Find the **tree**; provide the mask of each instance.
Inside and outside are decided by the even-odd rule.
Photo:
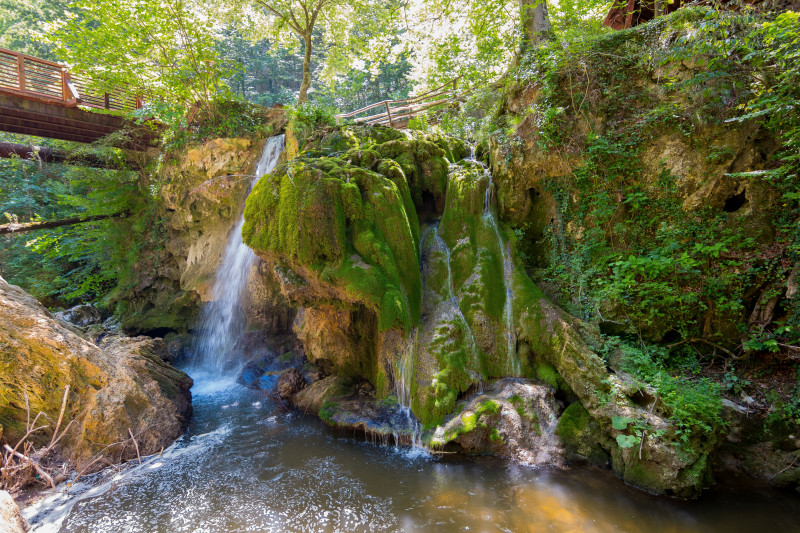
[[[298,96],[298,103],[307,102],[312,76],[312,54],[317,34],[326,50],[325,69],[331,79],[332,74],[346,69],[352,57],[362,54],[374,59],[387,52],[387,41],[378,37],[393,33],[392,25],[400,5],[378,0],[252,0],[256,6],[262,8],[266,17],[265,21],[250,20],[250,32],[258,38],[268,37],[272,43],[290,46],[293,39],[299,38],[303,44],[303,64],[302,79]]]
[[[166,116],[160,117],[168,121],[182,115],[188,107],[199,101],[207,105],[228,89],[224,80],[230,69],[217,52],[215,22],[204,15],[204,5],[198,0],[77,0],[70,6],[74,11],[66,21],[56,24],[49,38],[60,58],[72,66],[77,73],[89,79],[98,92],[125,92],[129,96],[142,96],[153,106],[165,107]]]
[[[42,26],[48,22],[60,18],[64,18],[68,10],[66,3],[60,0],[0,0],[0,46],[20,52],[46,59],[54,59],[51,47],[42,42],[39,36]]]
[[[546,0],[519,0],[519,4],[522,33],[520,43],[520,51],[524,53],[529,50],[536,47],[541,42],[550,38],[552,32],[550,20],[548,13]]]

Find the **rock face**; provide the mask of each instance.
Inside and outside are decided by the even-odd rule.
[[[58,417],[65,385],[71,386],[62,427],[75,420],[55,451],[63,458],[81,465],[99,454],[115,462],[136,457],[136,451],[129,435],[129,430],[134,434],[141,454],[152,454],[167,446],[184,432],[191,413],[191,379],[184,373],[165,364],[160,356],[165,350],[163,342],[145,337],[129,338],[112,335],[105,337],[98,347],[61,325],[32,296],[0,279],[0,422],[3,442],[15,444],[24,435],[26,421],[25,394],[30,404],[31,417],[41,411],[54,421]],[[51,429],[35,433],[30,439],[38,448],[50,441]]]
[[[216,270],[231,231],[241,212],[245,197],[263,147],[263,141],[240,138],[220,138],[189,147],[161,167],[162,186],[159,200],[166,212],[166,225],[163,243],[155,243],[141,252],[135,269],[136,278],[128,289],[119,292],[115,297],[115,314],[121,318],[123,328],[129,332],[162,335],[170,331],[185,333],[194,322],[201,303],[208,299]],[[277,290],[271,290],[278,285],[272,273],[256,265],[250,279],[250,298],[245,307],[248,319],[255,327],[273,328],[282,333],[289,332],[293,313]],[[286,116],[282,110],[270,110],[272,130],[277,134],[286,126]]]
[[[433,433],[441,444],[455,442],[464,449],[490,451],[530,462],[559,463],[563,454],[553,435],[556,409],[544,388],[519,389],[521,401],[542,406],[535,425],[517,411],[505,389],[459,409],[456,403],[471,390],[492,379],[514,375],[540,381],[586,411],[592,422],[591,443],[569,447],[566,455],[574,459],[588,454],[597,463],[609,456],[616,472],[627,482],[652,492],[694,496],[706,485],[713,442],[694,437],[689,446],[675,443],[679,435],[653,393],[621,373],[611,372],[592,347],[597,332],[551,304],[527,274],[516,251],[515,241],[495,217],[492,178],[478,162],[448,163],[453,151],[445,138],[409,137],[390,129],[342,127],[323,134],[310,149],[259,182],[247,201],[243,239],[274,269],[286,298],[303,307],[294,324],[310,360],[331,375],[294,395],[301,409],[316,412],[333,426],[358,428],[375,435],[396,432],[390,408],[352,397],[352,382],[367,381],[376,389],[376,402],[387,401],[394,390],[427,429],[450,421]],[[640,426],[651,431],[635,450],[629,443]],[[420,220],[442,217],[420,229]],[[384,421],[374,427],[372,416]]]

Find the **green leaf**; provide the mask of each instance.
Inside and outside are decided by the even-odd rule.
[[[628,417],[622,417],[616,416],[612,418],[612,427],[617,430],[625,430],[629,424],[634,421]]]
[[[618,444],[620,448],[630,448],[634,446],[638,442],[638,438],[634,436],[628,435],[618,435],[616,439]]]

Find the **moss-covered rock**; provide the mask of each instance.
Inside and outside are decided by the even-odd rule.
[[[338,313],[340,334],[332,331],[325,350],[312,350],[314,358],[325,357],[340,373],[367,378],[382,393],[387,394],[397,346],[404,343],[408,333],[419,324],[421,307],[421,283],[419,261],[420,232],[418,215],[430,198],[442,205],[447,185],[448,162],[444,151],[434,142],[423,139],[410,139],[395,130],[383,128],[343,127],[325,133],[321,138],[307,142],[303,153],[260,181],[247,199],[243,236],[247,244],[274,266],[284,293],[292,302],[313,309],[306,320],[325,321],[333,328]],[[351,323],[375,325],[361,329],[357,352],[353,353],[346,331]],[[350,358],[340,357],[335,353],[350,354]]]
[[[541,466],[558,466],[562,464],[564,451],[554,433],[559,408],[551,388],[517,379],[505,379],[497,382],[462,406],[461,410],[449,419],[447,423],[435,429],[430,441],[432,446],[459,449],[472,453],[488,453],[513,459],[520,462]]]
[[[164,350],[164,344],[147,337],[130,338],[109,334],[99,346],[86,340],[54,319],[36,300],[17,287],[9,285],[0,277],[0,388],[0,425],[2,429],[2,442],[16,445],[26,432],[26,421],[41,412],[51,421],[58,419],[65,388],[70,386],[61,431],[74,420],[54,451],[63,458],[80,464],[99,454],[114,462],[136,458],[136,450],[129,442],[129,429],[135,435],[141,454],[155,453],[175,440],[185,429],[191,413],[191,379],[184,373],[164,363],[159,354]],[[54,431],[53,425],[29,437],[38,448],[48,444]]]
[[[576,461],[599,465],[606,465],[609,461],[609,455],[600,445],[600,441],[607,441],[607,437],[603,433],[599,425],[579,402],[575,402],[566,408],[559,419],[554,433],[561,439],[566,449],[566,460],[571,461]]]

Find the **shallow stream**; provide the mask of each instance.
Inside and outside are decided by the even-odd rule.
[[[800,532],[800,494],[765,488],[717,487],[695,503],[652,497],[625,486],[606,470],[579,468],[564,471],[538,470],[490,458],[473,459],[458,455],[432,457],[420,452],[373,445],[330,430],[314,417],[279,411],[261,392],[252,391],[218,377],[196,375],[193,391],[194,416],[187,434],[167,450],[122,473],[106,471],[82,480],[65,495],[50,497],[24,511],[37,532],[148,532],[390,531],[661,532]]]

